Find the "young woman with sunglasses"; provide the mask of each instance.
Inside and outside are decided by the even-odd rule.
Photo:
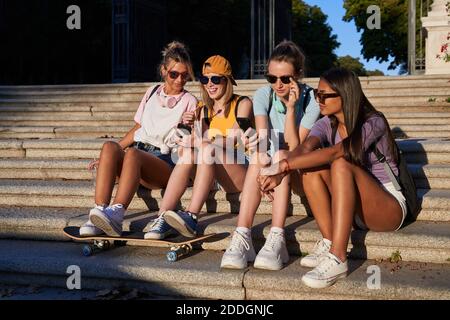
[[[376,231],[391,231],[399,229],[402,225],[407,211],[405,198],[401,191],[396,190],[383,166],[374,153],[375,147],[383,154],[394,173],[398,176],[397,157],[397,147],[386,118],[374,108],[363,93],[359,79],[354,73],[345,69],[333,69],[322,75],[316,95],[323,117],[314,126],[304,144],[292,151],[286,159],[267,168],[262,169],[259,178],[261,189],[265,192],[274,188],[293,170],[302,169],[303,181],[309,187],[304,190],[322,236],[316,245],[312,253],[302,259],[301,265],[315,268],[303,276],[302,281],[307,285],[314,288],[321,288],[329,286],[347,274],[347,249],[352,223],[357,228]],[[304,146],[308,148],[305,154]]]
[[[119,142],[109,141],[103,145],[99,160],[91,162],[88,167],[90,170],[97,168],[95,196],[95,207],[90,210],[89,221],[80,228],[80,236],[91,236],[105,233],[111,236],[121,236],[123,217],[140,183],[149,189],[158,189],[165,188],[174,165],[170,154],[174,146],[173,139],[177,125],[181,122],[187,125],[192,125],[194,118],[193,112],[198,100],[184,89],[184,85],[193,75],[191,60],[185,46],[178,42],[171,42],[162,52],[163,57],[159,70],[164,83],[159,86],[153,86],[148,89],[142,100],[134,118],[135,125]],[[111,206],[110,203],[116,177],[120,177],[116,195]]]
[[[160,239],[175,231],[187,237],[194,237],[197,232],[197,217],[206,200],[216,180],[226,193],[237,193],[242,191],[246,170],[246,166],[243,160],[243,153],[236,149],[236,144],[243,141],[239,138],[241,133],[236,118],[247,118],[253,123],[252,103],[250,99],[233,94],[233,87],[236,83],[232,75],[231,65],[224,57],[217,55],[209,58],[203,65],[202,74],[200,78],[202,99],[205,106],[202,119],[197,122],[194,138],[194,145],[198,152],[183,152],[186,156],[178,162],[170,179],[160,209],[160,215],[151,230],[147,233],[146,237]],[[173,211],[188,186],[189,179],[195,168],[196,170],[191,200],[185,211],[181,210]]]
[[[289,176],[285,177],[278,187],[267,195],[272,202],[272,225],[264,246],[256,256],[252,242],[251,229],[256,212],[260,204],[262,197],[257,180],[260,168],[269,164],[272,159],[276,163],[287,156],[287,150],[293,150],[304,141],[311,128],[320,115],[320,111],[311,91],[299,82],[303,75],[305,57],[297,46],[292,41],[283,41],[274,50],[269,58],[266,77],[270,85],[258,89],[253,97],[256,126],[259,143],[258,152],[253,153],[241,197],[241,201],[237,227],[231,242],[222,259],[221,264],[222,268],[242,269],[247,267],[248,262],[255,261],[254,267],[271,270],[280,270],[289,258],[284,235],[284,227],[290,201],[291,189]],[[269,152],[267,152],[267,140],[269,132],[272,137]],[[305,114],[303,110],[303,105],[307,105]]]

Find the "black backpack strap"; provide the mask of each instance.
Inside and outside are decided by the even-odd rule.
[[[309,102],[308,99],[310,95],[310,93],[313,89],[313,88],[308,86],[304,84],[303,86],[302,84],[302,95],[304,91],[303,107],[302,105],[303,114],[307,113],[306,112],[306,109],[308,105]]]
[[[207,105],[204,105],[203,109],[204,115],[203,119],[204,119],[205,122],[209,127],[210,123],[210,119],[208,113],[208,109]]]
[[[270,114],[272,107],[273,102],[273,98],[274,90],[271,88],[270,87],[269,103],[268,111],[267,114],[270,119]]]
[[[401,191],[401,187],[392,169],[386,160],[386,158],[384,154],[380,151],[376,145],[378,141],[375,141],[371,147],[379,162],[383,164],[384,165],[384,169],[394,186],[397,191]]]
[[[238,107],[241,101],[249,97],[245,96],[239,96],[239,97],[236,103],[235,111],[235,115],[236,119],[238,117],[237,115]]]
[[[156,85],[151,92],[146,101],[146,104],[158,89],[160,86],[161,85]]]

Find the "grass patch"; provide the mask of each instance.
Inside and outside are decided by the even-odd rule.
[[[393,263],[397,263],[401,261],[402,261],[402,257],[401,254],[399,250],[396,250],[396,251],[392,253],[390,258],[389,259],[390,262]]]
[[[436,102],[436,98],[431,98],[431,96],[428,100],[428,102]]]

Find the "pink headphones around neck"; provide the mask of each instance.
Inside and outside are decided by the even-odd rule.
[[[163,89],[163,86],[162,86],[158,88],[157,95],[160,102],[161,106],[166,107],[170,109],[174,108],[180,101],[186,92],[185,90],[179,95],[177,97],[173,96],[168,97],[164,99],[161,97],[161,93]]]

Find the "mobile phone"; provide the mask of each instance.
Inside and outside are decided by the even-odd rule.
[[[248,130],[249,128],[253,128],[250,119],[248,118],[237,117],[236,120],[239,126],[244,132]]]
[[[190,135],[192,133],[192,129],[191,126],[181,123],[178,123],[177,128],[179,129],[183,129],[188,131]]]

